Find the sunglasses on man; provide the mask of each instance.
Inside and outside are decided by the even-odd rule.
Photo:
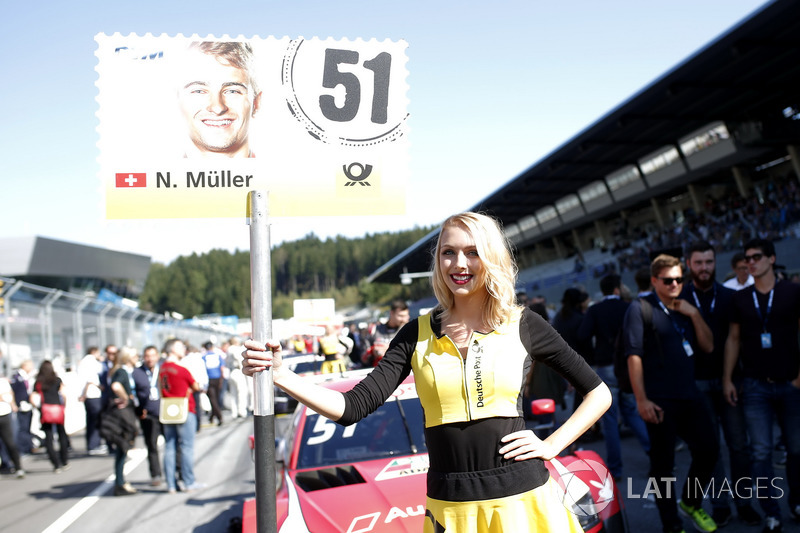
[[[661,280],[664,285],[669,286],[673,284],[673,283],[682,284],[685,278],[681,277],[660,277],[657,279]]]
[[[762,253],[755,253],[751,255],[745,255],[743,260],[747,263],[760,261],[764,256],[764,254]]]

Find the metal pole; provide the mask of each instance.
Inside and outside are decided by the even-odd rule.
[[[99,313],[98,328],[98,337],[100,348],[102,351],[107,344],[106,329],[105,316],[108,311],[114,306],[109,301],[105,306]]]
[[[157,331],[160,338],[160,344],[163,346],[169,336],[168,334],[168,330],[165,325],[167,319],[166,316],[159,316],[154,324],[154,326]]]
[[[5,309],[3,317],[3,335],[2,340],[5,345],[6,346],[0,345],[0,349],[4,349],[5,353],[5,357],[3,358],[5,367],[3,369],[6,375],[8,375],[10,370],[8,361],[11,359],[11,328],[9,316],[12,314],[11,301],[12,296],[23,287],[24,282],[18,280],[2,294],[5,301]]]
[[[145,344],[152,344],[156,346],[160,353],[164,343],[162,339],[157,334],[156,327],[159,316],[151,312],[146,312],[145,317],[141,323],[143,338],[146,338]],[[153,324],[147,324],[152,320]]]
[[[62,290],[55,290],[46,296],[43,301],[44,308],[43,311],[43,320],[42,324],[43,332],[43,336],[46,344],[45,349],[45,357],[53,360],[55,353],[53,342],[53,331],[52,304],[63,295]]]
[[[114,333],[115,340],[115,344],[119,347],[127,346],[126,339],[123,338],[122,331],[122,320],[123,316],[127,313],[127,309],[120,307],[115,307],[118,312],[115,316]]]
[[[75,314],[75,322],[76,350],[77,350],[76,359],[73,363],[75,364],[74,368],[77,368],[77,364],[85,353],[83,323],[83,317],[82,313],[85,308],[92,301],[84,296],[80,304],[76,307]]]
[[[129,319],[128,334],[127,336],[129,340],[128,344],[133,345],[133,341],[132,338],[136,329],[136,318],[141,314],[141,310],[135,309],[134,308],[133,313]],[[143,335],[142,337],[142,342],[140,342],[140,349],[144,348],[145,344],[143,341]]]
[[[254,424],[256,503],[256,517],[257,533],[269,533],[277,531],[275,448],[275,422],[272,371],[264,371],[254,376]],[[250,235],[251,291],[251,306],[252,334],[255,341],[264,342],[272,338],[270,231],[269,224],[268,194],[264,191],[250,191],[248,198]]]

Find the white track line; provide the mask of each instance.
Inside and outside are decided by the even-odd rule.
[[[86,496],[77,503],[52,524],[43,531],[43,533],[61,533],[67,529],[71,524],[87,511],[104,495],[111,489],[114,483],[115,474],[112,474],[96,487],[90,494]],[[146,449],[137,448],[129,450],[123,473],[128,476],[146,457],[147,453]]]

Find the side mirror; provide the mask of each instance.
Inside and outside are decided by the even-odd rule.
[[[553,399],[536,399],[531,402],[531,410],[532,414],[538,416],[538,415],[551,414],[555,413],[555,403]]]
[[[280,490],[283,483],[283,479],[286,466],[286,452],[287,450],[285,438],[275,438],[275,452],[276,474],[275,487],[277,492]]]
[[[275,461],[280,467],[284,467],[286,460],[286,442],[284,438],[275,438]]]

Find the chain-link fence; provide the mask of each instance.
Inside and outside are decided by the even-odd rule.
[[[19,280],[0,277],[0,368],[6,376],[25,359],[32,359],[35,365],[46,359],[66,370],[74,369],[89,346],[103,347],[108,344],[135,347],[138,351],[151,344],[160,348],[167,339],[177,337],[199,346],[213,335],[222,338],[235,334],[234,328],[227,324],[193,321],[189,324],[176,315],[163,315],[137,309],[120,301],[110,301],[30,284]]]

